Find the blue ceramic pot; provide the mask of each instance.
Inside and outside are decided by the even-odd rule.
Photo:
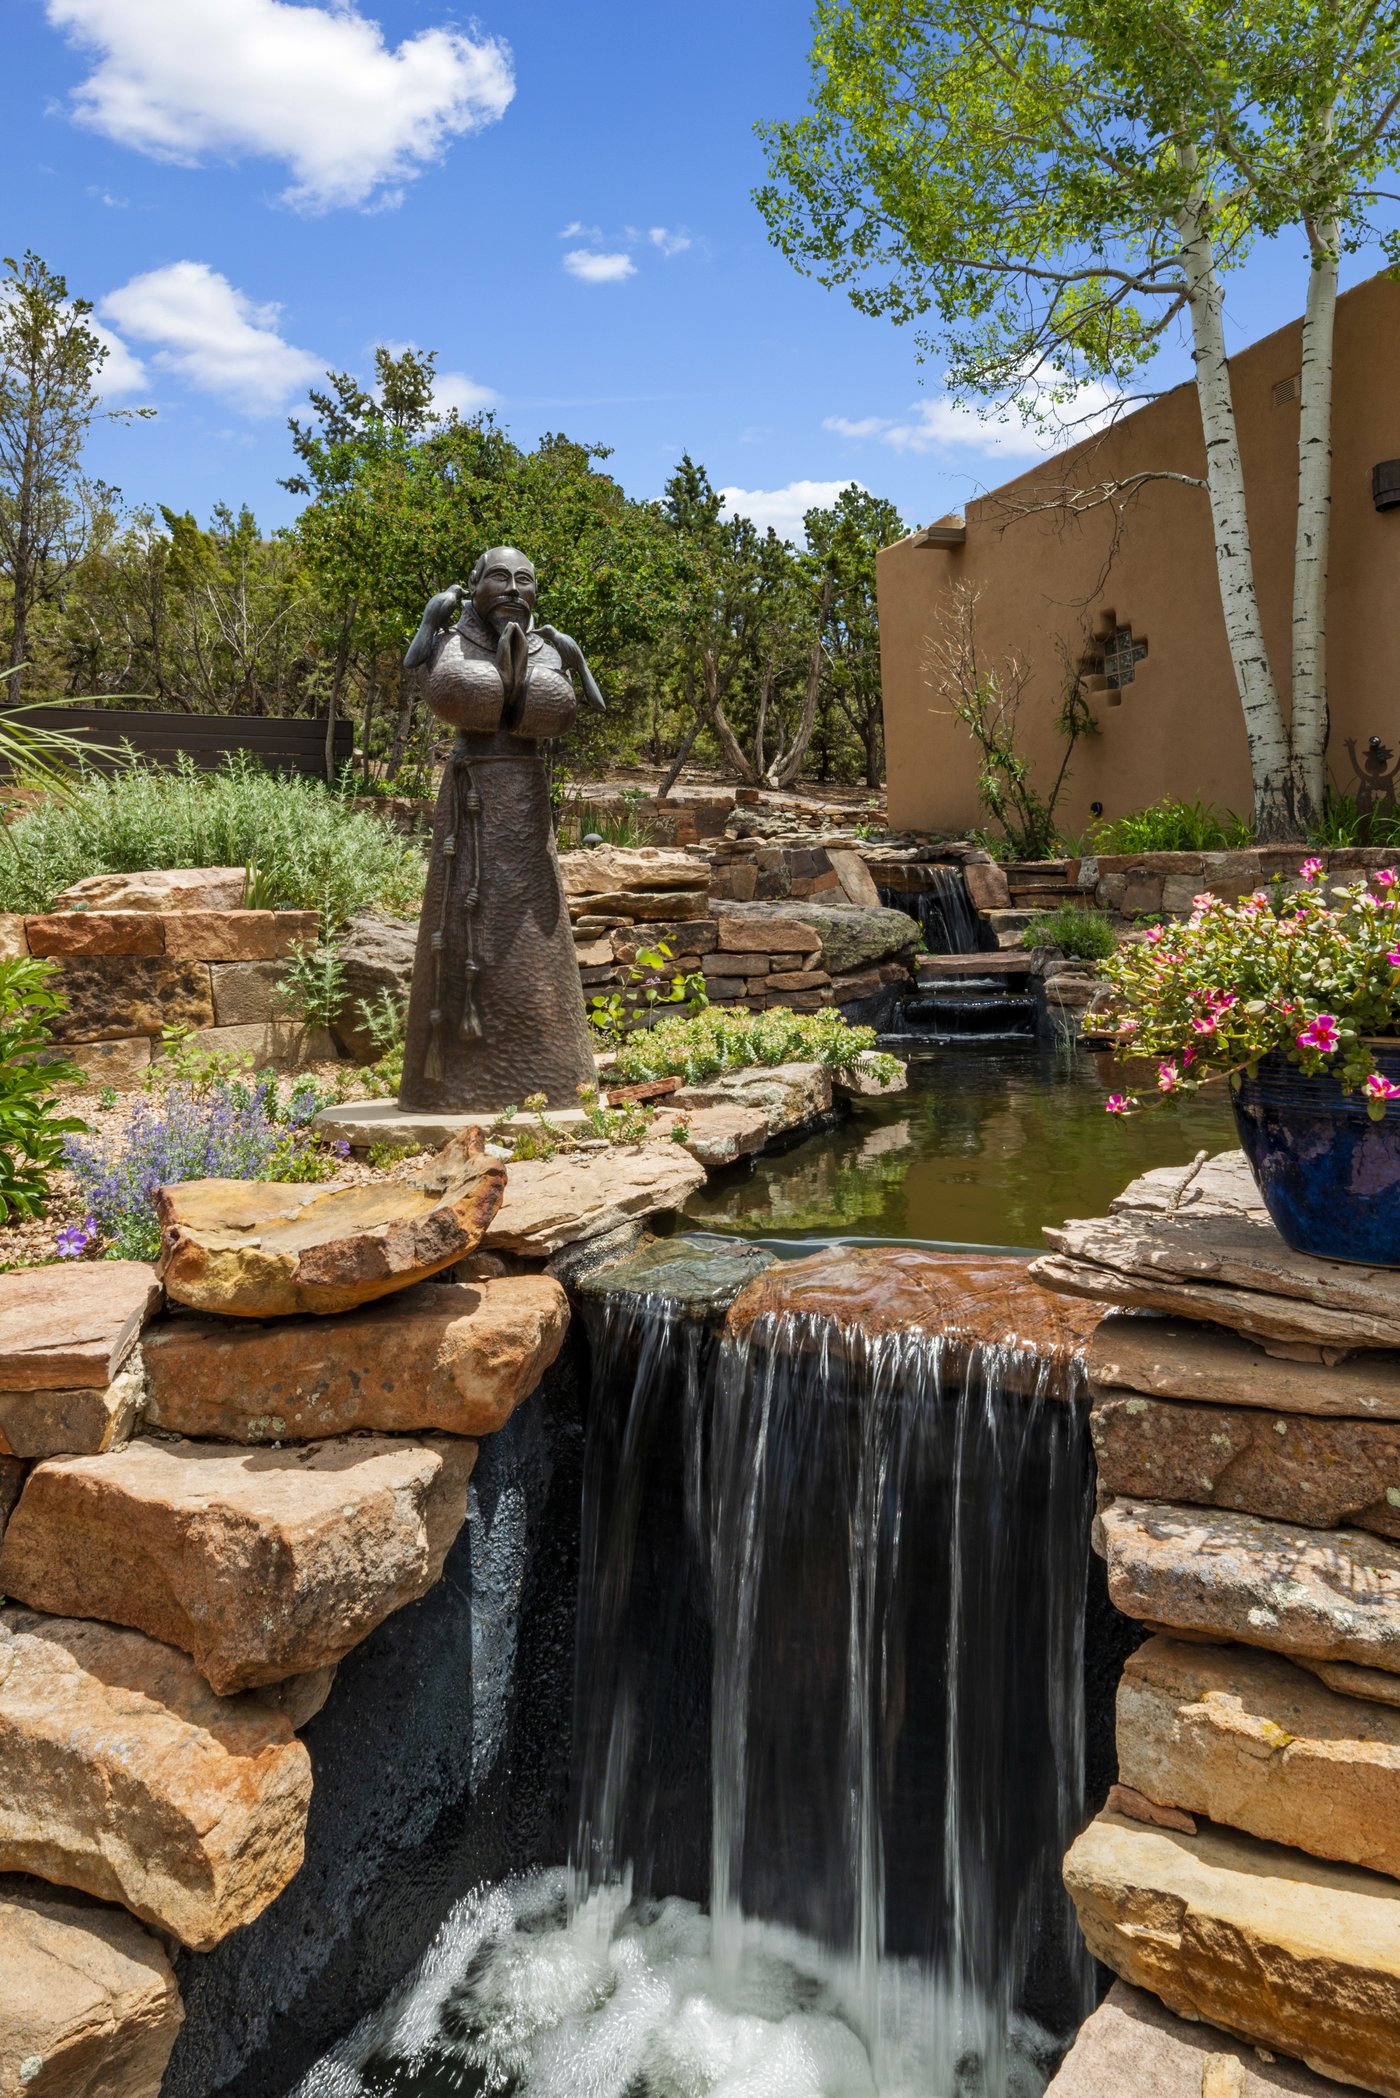
[[[1400,1102],[1390,1108],[1382,1121],[1371,1120],[1363,1094],[1344,1095],[1337,1079],[1329,1075],[1307,1076],[1279,1052],[1262,1058],[1254,1075],[1244,1072],[1232,1081],[1233,1108],[1241,1142],[1268,1213],[1284,1240],[1295,1250],[1337,1260],[1383,1267],[1400,1267]],[[1376,1049],[1377,1065],[1385,1077],[1400,1083],[1400,1045]]]

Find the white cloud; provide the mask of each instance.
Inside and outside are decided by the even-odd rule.
[[[663,226],[654,226],[649,229],[647,239],[668,259],[684,252],[692,246],[692,237],[680,229],[669,229]]]
[[[154,345],[151,362],[199,389],[226,399],[252,414],[272,412],[284,404],[289,396],[324,373],[324,359],[288,343],[276,329],[280,308],[274,304],[257,305],[207,264],[185,260],[137,276],[99,302],[103,317],[137,340]]]
[[[379,25],[343,0],[328,5],[288,4],[288,0],[46,0],[49,21],[98,57],[94,68],[75,93],[77,119],[121,144],[158,158],[193,166],[205,157],[263,156],[286,164],[294,178],[283,200],[307,209],[398,201],[393,190],[442,156],[452,138],[498,120],[515,94],[509,46],[478,32],[428,28],[390,48]]]
[[[433,394],[433,405],[438,412],[444,414],[454,411],[460,416],[468,417],[499,402],[500,396],[495,390],[474,380],[467,374],[455,371],[437,373]]]
[[[1056,374],[1049,370],[1026,395],[1038,402],[1045,422],[1025,422],[1015,403],[993,406],[984,412],[945,395],[915,403],[902,418],[869,416],[857,419],[835,416],[824,419],[823,428],[850,440],[876,439],[901,452],[923,454],[950,449],[972,450],[991,457],[1036,458],[1092,434],[1111,420],[1119,405],[1117,397],[1101,383],[1091,382],[1079,387],[1069,399],[1058,403],[1048,398],[1058,383]]]
[[[718,491],[731,513],[748,517],[761,531],[771,527],[783,538],[799,541],[803,538],[803,517],[808,510],[832,505],[845,488],[863,485],[848,478],[834,481],[795,480],[783,488],[772,490],[748,490],[731,486]]]
[[[597,251],[579,248],[566,252],[563,258],[563,267],[568,273],[585,282],[594,284],[620,282],[636,273],[636,265],[626,252]]]
[[[87,323],[108,352],[99,372],[96,390],[104,401],[147,389],[150,381],[144,364],[118,335],[93,318]]]

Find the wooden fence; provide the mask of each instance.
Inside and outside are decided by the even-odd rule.
[[[22,710],[11,716],[17,726],[56,730],[93,745],[90,761],[96,769],[111,770],[120,759],[122,744],[128,744],[147,763],[170,766],[183,754],[201,769],[215,770],[230,753],[243,752],[267,768],[325,777],[326,722],[321,719],[211,716],[148,710],[39,706]],[[337,771],[353,757],[353,724],[341,719],[334,729],[333,767]]]

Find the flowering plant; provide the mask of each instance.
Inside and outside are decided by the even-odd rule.
[[[1400,891],[1395,870],[1386,868],[1350,886],[1325,889],[1320,860],[1304,860],[1296,889],[1260,890],[1232,905],[1208,893],[1197,897],[1185,923],[1157,926],[1120,949],[1103,971],[1110,988],[1106,1023],[1120,1059],[1155,1060],[1159,1093],[1174,1095],[1250,1068],[1269,1052],[1280,1052],[1309,1075],[1332,1072],[1347,1093],[1363,1091],[1371,1118],[1380,1119],[1400,1090],[1376,1068],[1375,1038],[1400,1037]],[[1107,1101],[1109,1113],[1128,1113],[1141,1103],[1120,1092]]]

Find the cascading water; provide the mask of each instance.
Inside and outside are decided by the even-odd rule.
[[[1091,1999],[1089,1966],[1059,1882],[1059,1858],[1083,1818],[1083,1641],[1090,1469],[1078,1365],[908,1333],[872,1336],[808,1314],[767,1313],[719,1340],[662,1298],[614,1295],[590,1312],[595,1371],[587,1457],[577,1667],[574,1854],[568,1869],[475,1894],[459,1906],[414,1980],[310,2075],[302,2098],[494,2091],[562,2098],[1033,2098]]]
[[[964,954],[977,952],[980,945],[978,921],[969,899],[961,870],[955,866],[936,864],[920,868],[927,884],[916,889],[880,888],[881,903],[915,917],[924,936],[927,951],[936,954]]]

